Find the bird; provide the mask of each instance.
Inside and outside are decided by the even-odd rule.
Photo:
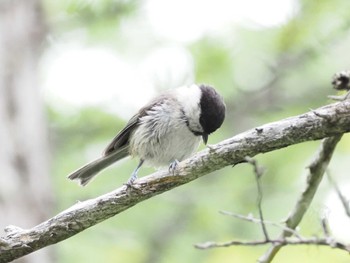
[[[116,135],[103,152],[101,157],[87,164],[68,175],[68,179],[76,181],[83,187],[87,184],[101,171],[116,162],[128,156],[139,157],[139,162],[126,184],[131,186],[137,178],[137,174],[140,168],[144,164],[158,168],[169,166],[169,170],[174,171],[179,162],[191,156],[198,149],[201,139],[206,146],[208,140],[208,136],[220,128],[225,118],[226,106],[222,96],[218,94],[212,86],[204,84],[191,84],[169,90],[157,96],[143,107],[130,119],[122,130]]]

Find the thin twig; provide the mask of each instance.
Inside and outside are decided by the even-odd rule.
[[[327,218],[324,215],[321,219],[321,224],[324,236],[326,237],[330,237],[330,234],[328,222]]]
[[[234,212],[223,211],[219,211],[221,214],[229,216],[246,221],[254,223],[261,224],[261,219],[253,217],[252,215],[245,216],[240,214],[232,213]],[[289,232],[294,236],[300,239],[302,239],[301,235],[295,229],[291,229],[287,227],[283,224],[282,223],[278,223],[271,221],[264,220],[265,225],[270,225],[281,229],[285,231]]]
[[[264,169],[257,164],[256,160],[248,156],[246,157],[245,158],[245,162],[246,161],[252,165],[253,165],[254,169],[254,173],[255,175],[258,192],[257,201],[258,210],[259,214],[260,222],[263,234],[264,234],[265,240],[269,240],[269,238],[268,234],[264,220],[262,208],[262,203],[263,193],[261,187],[260,180],[264,172]]]
[[[350,212],[349,201],[342,193],[338,185],[331,175],[328,169],[327,171],[327,177],[329,181],[334,188],[342,204],[347,216],[350,217]]]
[[[254,241],[242,241],[236,240],[220,243],[212,242],[208,242],[200,244],[196,244],[195,247],[199,249],[206,249],[223,247],[238,246],[258,246],[262,245],[271,244],[275,246],[280,246],[280,247],[288,245],[313,245],[328,246],[334,248],[336,248],[350,252],[350,245],[344,244],[340,242],[334,240],[330,238],[312,238],[306,239],[284,238],[279,239],[268,240]]]

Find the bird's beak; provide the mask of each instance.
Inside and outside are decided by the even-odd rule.
[[[202,137],[203,141],[206,146],[208,139],[208,134],[204,133],[203,132]]]

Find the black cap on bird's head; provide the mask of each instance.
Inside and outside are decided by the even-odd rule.
[[[226,107],[222,97],[217,93],[215,89],[207,85],[200,85],[199,87],[201,91],[200,106],[201,110],[200,119],[200,123],[203,129],[202,137],[205,144],[207,143],[208,135],[212,133],[218,129],[222,124],[225,118],[225,113]]]

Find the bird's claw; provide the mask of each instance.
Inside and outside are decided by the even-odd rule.
[[[128,188],[130,187],[133,188],[133,185],[134,183],[137,179],[138,178],[136,174],[134,172],[130,177],[126,183],[123,184]]]
[[[179,163],[179,162],[180,161],[176,160],[174,161],[170,164],[168,169],[169,173],[170,173],[174,174],[177,167]]]

